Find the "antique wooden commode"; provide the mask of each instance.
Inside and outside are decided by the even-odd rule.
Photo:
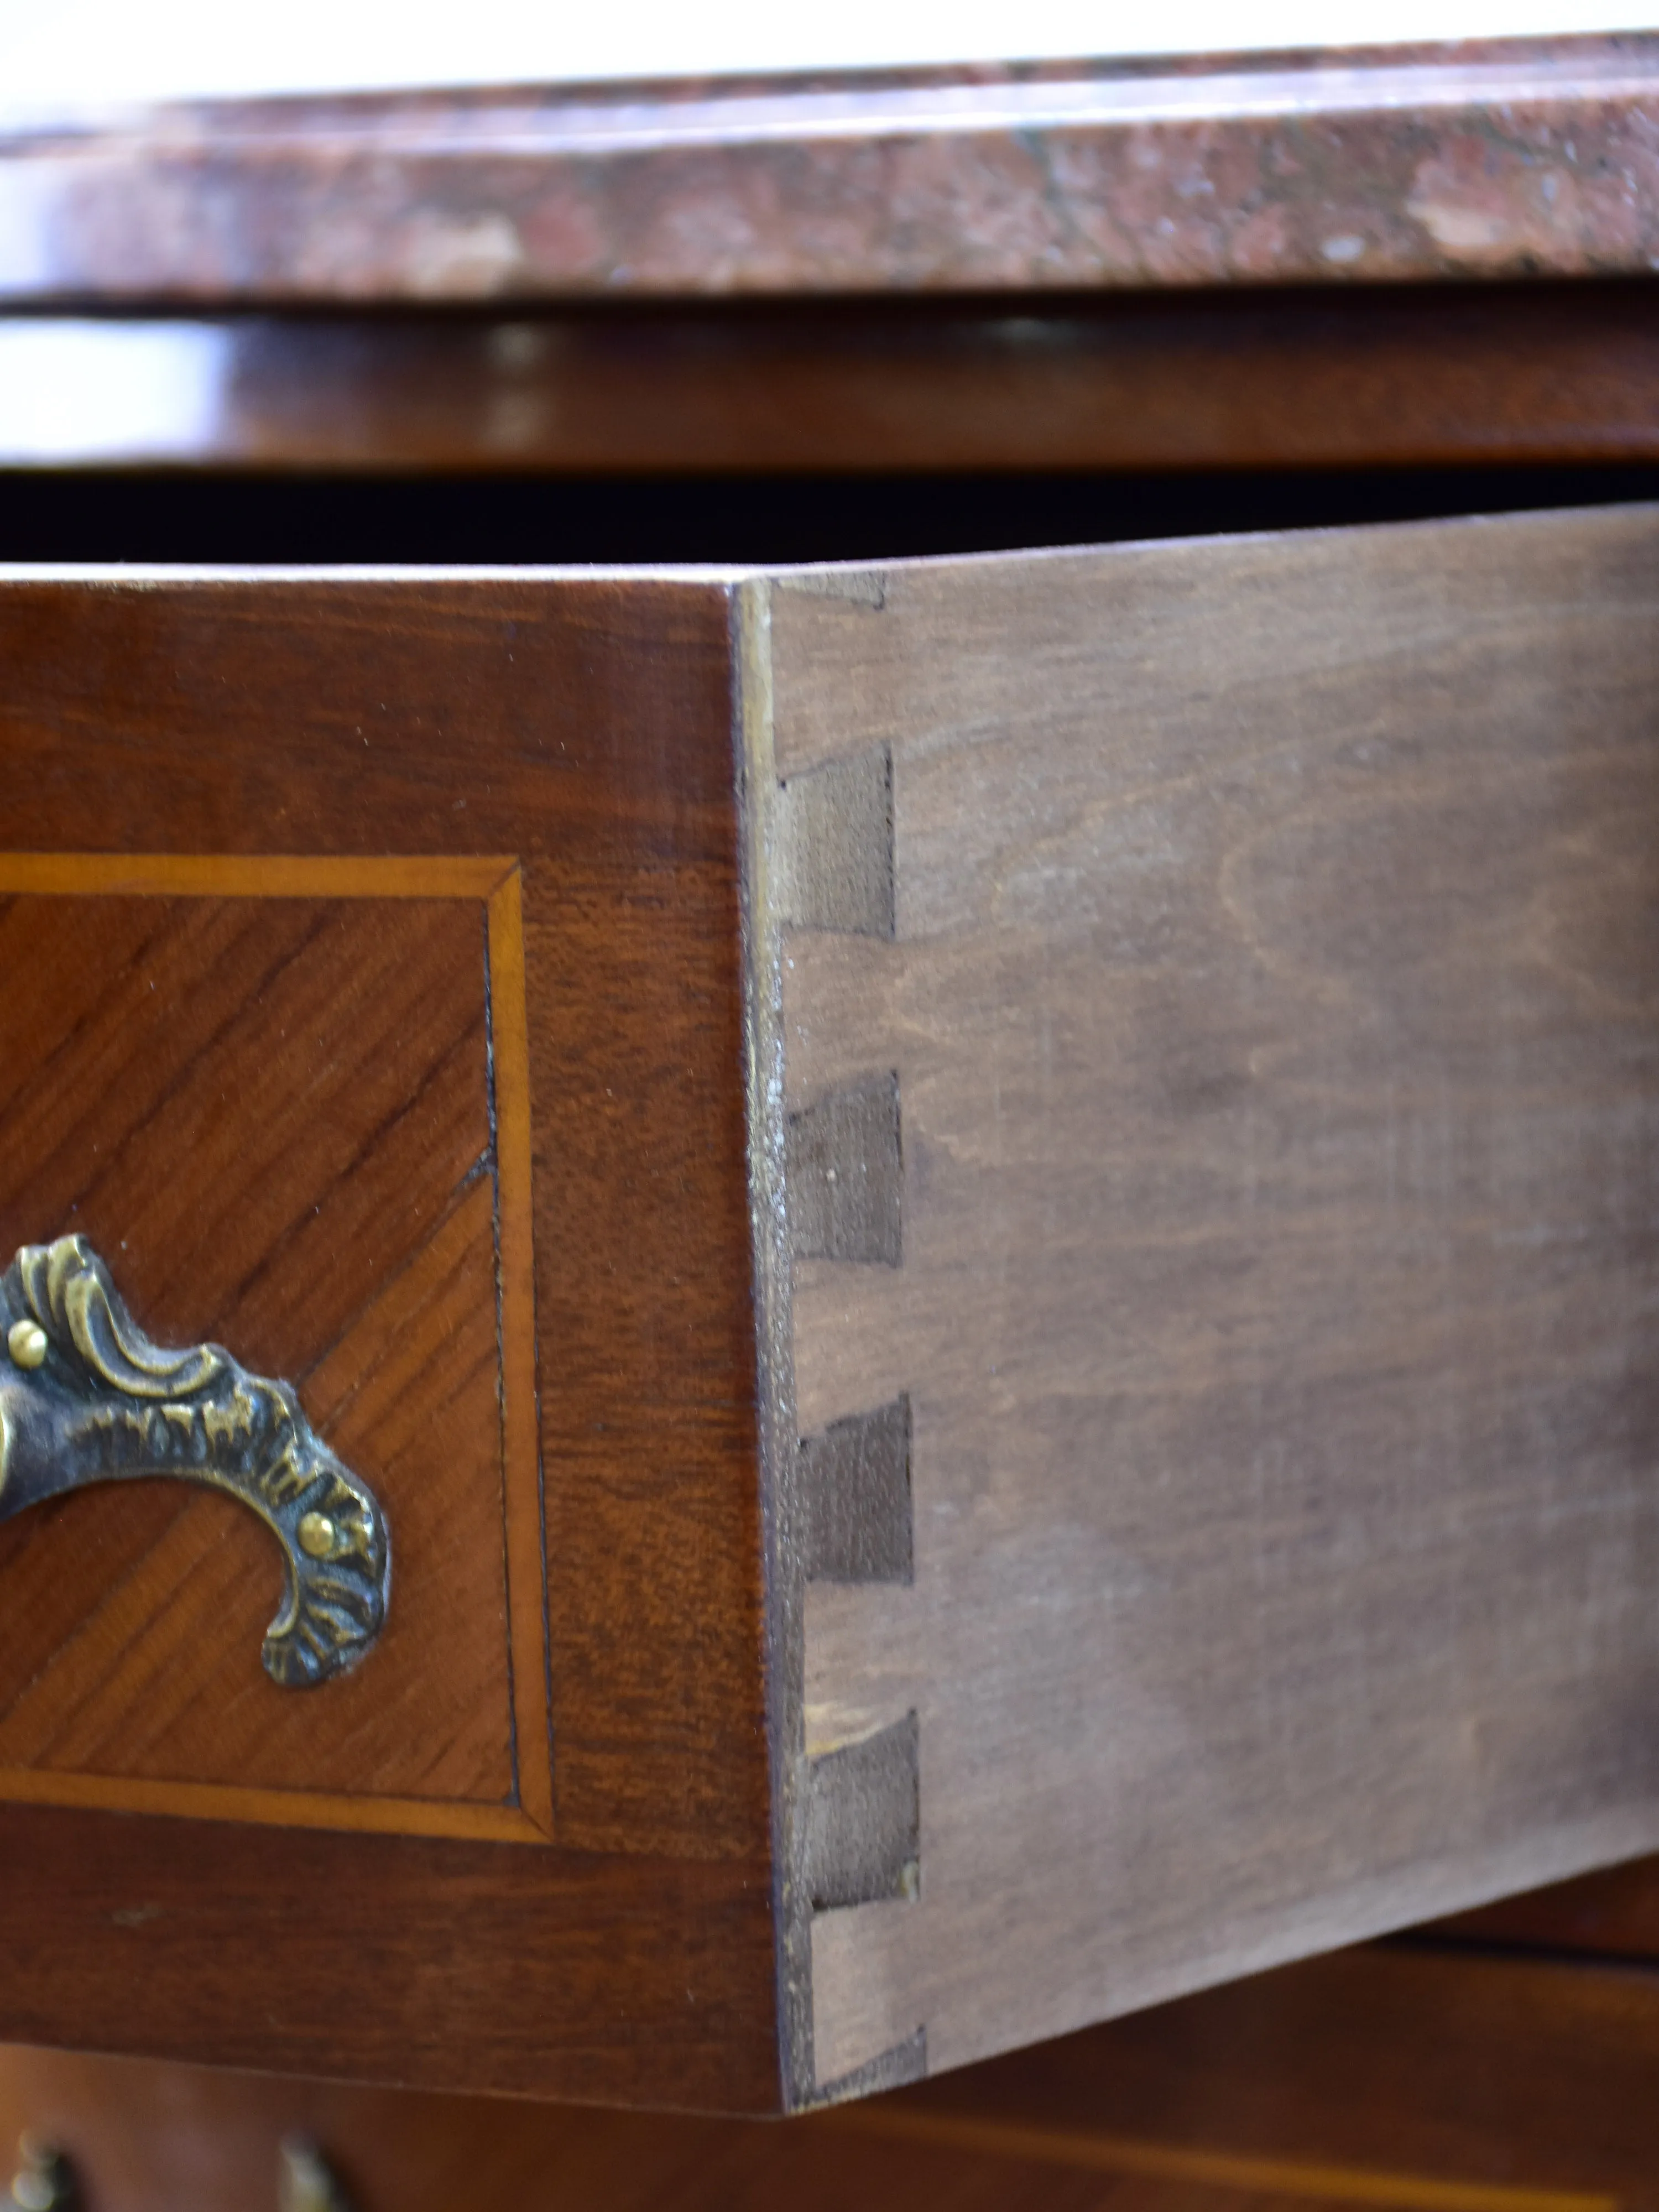
[[[859,2097],[1432,1918],[1435,1990],[1474,1990],[1501,1942],[1620,1958],[1631,2038],[1656,2044],[1659,1816],[1658,586],[1659,34],[1434,50],[204,105],[18,132],[0,144],[0,2033],[14,2043],[548,2100],[768,2113]],[[538,487],[562,558],[590,513],[635,515],[638,558],[589,567],[447,555],[443,516]],[[1017,517],[1093,486],[1243,519],[1418,518],[1055,545]],[[880,2107],[893,2128],[969,2125],[944,2084]],[[1484,2183],[1478,2131],[1395,2163]],[[696,524],[708,559],[656,556],[651,500]],[[1642,2144],[1582,2178],[1636,2204]],[[379,513],[376,558],[342,566],[337,531]],[[397,559],[392,492],[418,521],[418,564]],[[1631,1862],[1555,1900],[1495,1901]],[[1394,1951],[1308,1975],[1399,1975]]]

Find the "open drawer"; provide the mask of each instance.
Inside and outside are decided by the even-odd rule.
[[[904,2079],[1261,1966],[1659,1846],[1659,511],[1621,510],[797,572],[7,570],[1,583],[0,1264],[9,1257],[0,1497],[0,2037],[460,2088],[763,2111]]]

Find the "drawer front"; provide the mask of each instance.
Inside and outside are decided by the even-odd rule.
[[[68,1257],[0,1376],[18,1503],[42,1402],[107,1425],[171,1480],[92,1481],[0,1519],[0,2017],[13,2037],[453,2086],[745,2107],[777,2102],[769,1836],[726,592],[698,580],[12,575],[0,580],[0,752],[10,794],[0,860],[0,1237]],[[384,1624],[311,1687],[272,1678],[261,1650],[308,1534],[327,1565],[347,1536],[268,1454],[238,1492],[234,1397],[278,1405],[291,1389],[295,1419],[374,1504],[391,1545]],[[96,1254],[137,1368],[75,1360],[71,1309]],[[145,1346],[222,1347],[227,1392],[145,1397]]]
[[[0,2145],[56,2144],[100,2212],[235,2212],[282,2203],[277,2181],[302,2144],[320,2146],[349,2212],[515,2212],[570,2196],[596,2212],[630,2212],[667,2199],[687,2212],[764,2212],[781,2201],[819,2209],[856,2198],[876,2212],[1002,2203],[1110,2204],[1113,2212],[1257,2212],[1261,2206],[1376,2206],[1425,2212],[1651,2212],[1659,2126],[1650,2086],[1659,2056],[1659,1982],[1648,1974],[1437,1951],[1364,1950],[1303,1964],[793,2125],[436,2097],[19,2049],[0,2050]]]
[[[283,1608],[281,1554],[257,1518],[216,1489],[145,1480],[56,1499],[0,1527],[0,1584],[18,1594],[0,1624],[0,1796],[42,1802],[421,1833],[538,1836],[551,1830],[537,1449],[521,897],[511,861],[64,854],[0,860],[6,938],[0,1008],[7,1128],[0,1237],[11,1250],[74,1232],[106,1256],[122,1295],[187,1341],[221,1336],[252,1369],[290,1380],[331,1450],[367,1484],[396,1534],[395,1598],[363,1663],[315,1695],[296,1695],[258,1663],[267,1620]],[[330,1659],[338,1606],[325,1604],[307,1652]]]

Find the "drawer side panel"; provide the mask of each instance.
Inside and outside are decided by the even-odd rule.
[[[906,1399],[915,1554],[909,1584],[804,1583],[801,1755],[916,1720],[921,1801],[917,1892],[812,1917],[809,1978],[818,2091],[919,2033],[935,2068],[1659,1844],[1659,1401],[1655,1392],[1659,1179],[1659,519],[1634,510],[929,564],[776,580],[769,604],[774,774],[782,783],[885,750],[890,761],[895,934],[777,924],[781,1113],[892,1079],[902,1131],[902,1252],[895,1264],[817,1246],[789,1262],[788,1422],[798,1438]]]

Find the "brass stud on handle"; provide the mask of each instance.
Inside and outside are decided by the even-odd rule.
[[[336,1534],[334,1524],[326,1515],[311,1510],[300,1518],[295,1534],[300,1546],[311,1558],[326,1559],[333,1549]]]
[[[73,2170],[65,2154],[59,2148],[27,2132],[20,2138],[18,2148],[18,2169],[0,2206],[0,2212],[78,2212],[82,2201]]]
[[[318,2147],[304,2136],[289,2136],[280,2143],[278,2197],[280,2212],[352,2212],[351,2201]]]
[[[22,1318],[13,1324],[7,1335],[8,1350],[14,1363],[21,1368],[33,1370],[43,1364],[46,1354],[48,1341],[46,1333],[37,1322]]]

